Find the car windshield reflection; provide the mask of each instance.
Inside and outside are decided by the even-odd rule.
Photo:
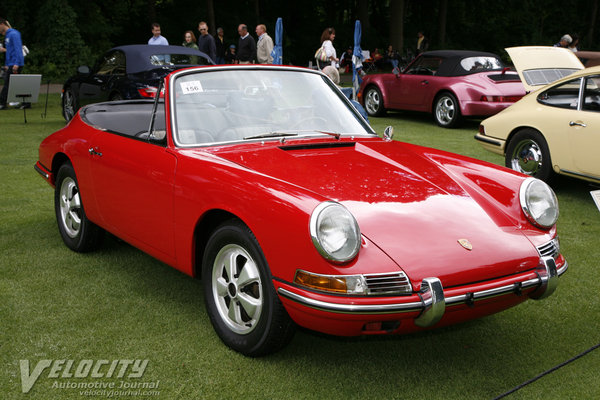
[[[171,86],[171,97],[174,104],[175,140],[178,145],[185,146],[205,145],[246,140],[295,136],[342,135],[369,135],[373,134],[359,115],[320,74],[276,69],[232,69],[191,73],[179,75]]]

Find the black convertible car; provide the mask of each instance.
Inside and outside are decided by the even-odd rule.
[[[105,101],[128,99],[153,98],[156,93],[159,80],[175,69],[199,65],[211,65],[215,63],[206,54],[194,49],[178,46],[146,45],[127,45],[113,48],[105,53],[96,63],[92,70],[87,66],[78,67],[76,75],[69,78],[63,86],[62,99],[63,116],[68,121],[72,118],[80,107],[87,104]]]

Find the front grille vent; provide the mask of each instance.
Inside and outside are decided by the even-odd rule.
[[[557,237],[552,240],[541,246],[537,247],[538,252],[542,257],[546,256],[550,256],[554,258],[555,259],[557,258],[560,252],[559,240],[558,237]]]
[[[412,287],[409,280],[404,272],[398,273],[376,274],[364,275],[370,295],[387,294],[408,294],[412,293]]]

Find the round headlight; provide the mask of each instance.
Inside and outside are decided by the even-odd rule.
[[[310,232],[313,243],[321,255],[327,259],[338,262],[345,262],[349,261],[355,257],[359,250],[361,242],[361,238],[359,226],[354,217],[345,207],[338,203],[332,202],[325,202],[317,206],[313,212],[310,219]]]
[[[520,193],[520,202],[524,213],[531,222],[538,227],[547,229],[552,227],[558,219],[559,213],[558,201],[552,189],[547,184],[540,180],[533,178],[528,178],[521,184]]]

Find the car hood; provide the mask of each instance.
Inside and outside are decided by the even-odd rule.
[[[525,87],[528,92],[534,91],[565,76],[584,68],[583,64],[571,50],[557,47],[539,46],[523,46],[521,47],[514,47],[505,49],[510,56]]]
[[[327,199],[338,201],[343,204],[355,215],[363,235],[387,254],[415,281],[434,276],[441,279],[446,287],[507,275],[536,267],[538,260],[535,248],[499,209],[478,203],[451,175],[447,170],[428,158],[412,151],[410,147],[397,142],[372,141],[356,142],[341,141],[311,145],[287,145],[219,154],[220,156],[245,167],[315,192]],[[465,248],[458,242],[464,239],[472,245],[472,249]]]

